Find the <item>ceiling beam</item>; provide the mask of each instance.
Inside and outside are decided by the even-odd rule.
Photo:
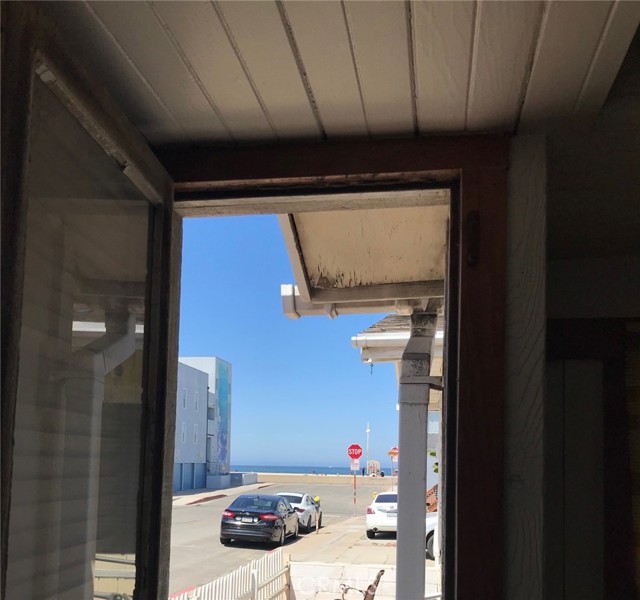
[[[450,194],[449,189],[440,186],[434,188],[364,191],[325,190],[321,193],[299,193],[292,195],[290,190],[283,191],[278,188],[273,188],[266,193],[257,196],[257,190],[252,190],[252,195],[223,192],[211,190],[178,194],[175,205],[181,216],[185,217],[196,216],[214,216],[264,214],[293,214],[307,212],[434,206],[441,206],[449,204]]]
[[[239,189],[264,186],[289,185],[305,180],[310,184],[336,180],[347,184],[350,178],[383,182],[395,175],[398,180],[406,180],[407,176],[438,171],[456,171],[467,168],[482,169],[506,168],[508,164],[508,137],[492,135],[463,135],[371,140],[291,143],[245,146],[167,146],[156,148],[157,156],[173,178],[180,202],[180,192],[225,189]]]

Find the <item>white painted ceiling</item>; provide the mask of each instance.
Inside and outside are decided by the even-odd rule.
[[[155,146],[174,142],[236,142],[426,134],[438,132],[507,132],[532,130],[552,119],[595,114],[604,102],[640,19],[640,2],[607,1],[567,2],[450,2],[400,1],[370,2],[329,0],[322,2],[264,1],[182,2],[55,2],[49,4],[67,39],[112,92],[131,120]]]
[[[49,2],[46,7],[54,14],[69,44],[113,95],[126,114],[155,148],[166,144],[274,142],[282,140],[322,140],[469,132],[526,132],[540,130],[555,120],[595,116],[605,101],[640,20],[640,2],[610,1],[334,1],[244,1],[196,2]],[[325,288],[358,288],[443,280],[447,206],[368,211],[300,213],[287,217],[284,229],[298,284],[306,282],[308,301]]]

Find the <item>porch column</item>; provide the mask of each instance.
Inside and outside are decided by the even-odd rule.
[[[423,600],[425,592],[426,526],[426,490],[427,446],[429,386],[433,382],[430,376],[431,353],[437,318],[435,314],[414,313],[411,318],[411,335],[401,359],[399,394],[399,445],[398,506],[397,557],[396,598],[403,600]]]

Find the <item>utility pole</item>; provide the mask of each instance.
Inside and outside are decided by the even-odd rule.
[[[370,426],[369,422],[367,422],[366,435],[366,468],[365,472],[368,476],[369,453],[369,444]]]

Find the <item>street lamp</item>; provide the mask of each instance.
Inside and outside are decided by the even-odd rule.
[[[368,475],[369,454],[369,442],[370,426],[369,422],[367,422],[366,435],[366,471],[365,471]]]

